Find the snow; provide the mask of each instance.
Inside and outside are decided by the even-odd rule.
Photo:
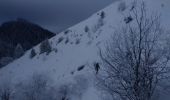
[[[100,100],[102,99],[98,96],[100,95],[95,94],[99,92],[93,87],[90,87],[92,88],[89,88],[85,94],[84,94],[82,98],[84,98],[81,100]]]
[[[29,59],[30,50],[26,52],[24,56],[8,65],[0,70],[0,80],[6,79],[8,78],[14,85],[20,82],[28,79],[35,73],[42,73],[46,74],[52,78],[56,84],[63,84],[67,83],[74,81],[75,76],[80,76],[82,75],[88,78],[90,84],[91,84],[83,95],[81,100],[100,100],[99,91],[95,87],[93,83],[95,80],[95,78],[93,66],[94,62],[99,62],[100,58],[98,54],[98,47],[103,46],[106,40],[108,40],[113,33],[115,29],[119,28],[124,22],[124,18],[131,6],[133,0],[125,0],[127,6],[126,10],[122,12],[118,11],[118,7],[120,2],[125,2],[122,0],[115,2],[109,6],[102,10],[96,13],[86,20],[74,26],[69,28],[69,33],[65,34],[65,30],[49,40],[51,44],[53,49],[57,49],[57,52],[53,51],[48,55],[44,54],[39,55],[39,45],[35,46],[34,48],[37,54],[33,59]],[[160,13],[163,26],[168,30],[170,23],[170,19],[169,21],[170,15],[169,11],[170,9],[170,0],[145,0],[149,11],[154,11]],[[104,19],[104,25],[95,30],[97,24],[100,17],[99,15],[101,11],[104,11],[106,15]],[[77,67],[84,65],[86,66],[82,71],[77,71]],[[90,30],[87,34],[84,30],[85,26],[89,27]],[[58,41],[60,37],[64,38],[59,44]],[[77,40],[81,40],[79,44],[75,44]],[[69,41],[67,44],[65,42],[68,37]],[[71,74],[72,71],[75,74]]]

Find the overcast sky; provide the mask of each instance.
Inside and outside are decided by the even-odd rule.
[[[54,32],[60,31],[81,21],[85,19],[95,12],[105,7],[110,4],[116,0],[0,0],[0,23],[10,20],[13,20],[17,18],[24,18],[28,20],[38,24]]]

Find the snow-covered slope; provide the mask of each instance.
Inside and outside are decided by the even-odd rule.
[[[63,84],[75,81],[75,77],[79,77],[78,76],[86,78],[88,81],[88,86],[86,92],[83,93],[82,100],[100,100],[100,95],[99,97],[100,92],[96,90],[94,86],[95,80],[94,66],[93,66],[95,62],[100,62],[100,58],[98,54],[98,47],[103,45],[104,42],[109,39],[109,38],[113,33],[115,29],[120,27],[121,25],[125,24],[124,19],[128,14],[133,5],[132,0],[125,0],[126,9],[123,11],[119,11],[118,9],[124,0],[119,1],[115,2],[109,6],[104,9],[96,13],[86,20],[60,33],[54,37],[49,40],[52,46],[53,50],[49,55],[43,54],[39,54],[40,50],[38,44],[35,48],[37,55],[32,59],[30,59],[30,50],[26,52],[24,56],[5,67],[0,70],[0,80],[8,79],[14,84],[24,81],[28,79],[35,73],[43,73],[48,75],[54,82],[54,84]],[[170,0],[146,0],[147,9],[149,12],[153,11],[161,14],[161,19],[163,26],[168,30],[170,25],[170,19],[169,21],[170,15]],[[101,20],[101,15],[100,17],[102,11],[105,13],[105,18]],[[81,66],[85,66],[84,69],[79,71],[77,69]],[[85,32],[86,25],[88,28],[88,32]]]

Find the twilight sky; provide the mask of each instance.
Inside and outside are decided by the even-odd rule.
[[[88,17],[92,14],[110,4],[116,0],[0,0],[0,23],[10,20],[13,20],[17,18],[23,18],[38,24],[54,32],[57,32],[62,30],[79,22],[82,20],[86,19]]]

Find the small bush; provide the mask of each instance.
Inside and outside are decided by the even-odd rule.
[[[74,44],[79,44],[80,43],[80,39],[76,39],[76,43]]]
[[[97,22],[93,27],[92,30],[94,33],[98,31],[104,24],[104,20],[101,18],[99,18]]]
[[[71,31],[69,30],[67,30],[63,33],[66,34],[67,34]]]
[[[69,42],[69,38],[66,38],[65,44],[67,44]]]
[[[58,43],[61,43],[62,42],[64,38],[62,37],[61,36],[58,40]]]
[[[100,18],[98,21],[97,25],[98,29],[102,26],[104,25],[104,23],[103,19]]]
[[[103,10],[100,15],[101,19],[104,19],[105,17],[105,12]]]
[[[132,20],[133,22],[133,18],[130,16],[126,17],[125,16],[124,20],[126,24],[130,23]]]
[[[89,32],[89,27],[87,26],[85,26],[84,30],[86,33]]]
[[[71,71],[72,76],[74,73],[74,71]]]
[[[78,66],[77,71],[80,71],[84,69],[85,67],[85,65],[83,65],[79,67]]]
[[[47,56],[52,50],[52,48],[48,40],[43,41],[40,45],[40,54],[45,53],[46,51]]]
[[[36,53],[34,49],[32,49],[30,53],[30,57],[31,59],[36,56]]]

